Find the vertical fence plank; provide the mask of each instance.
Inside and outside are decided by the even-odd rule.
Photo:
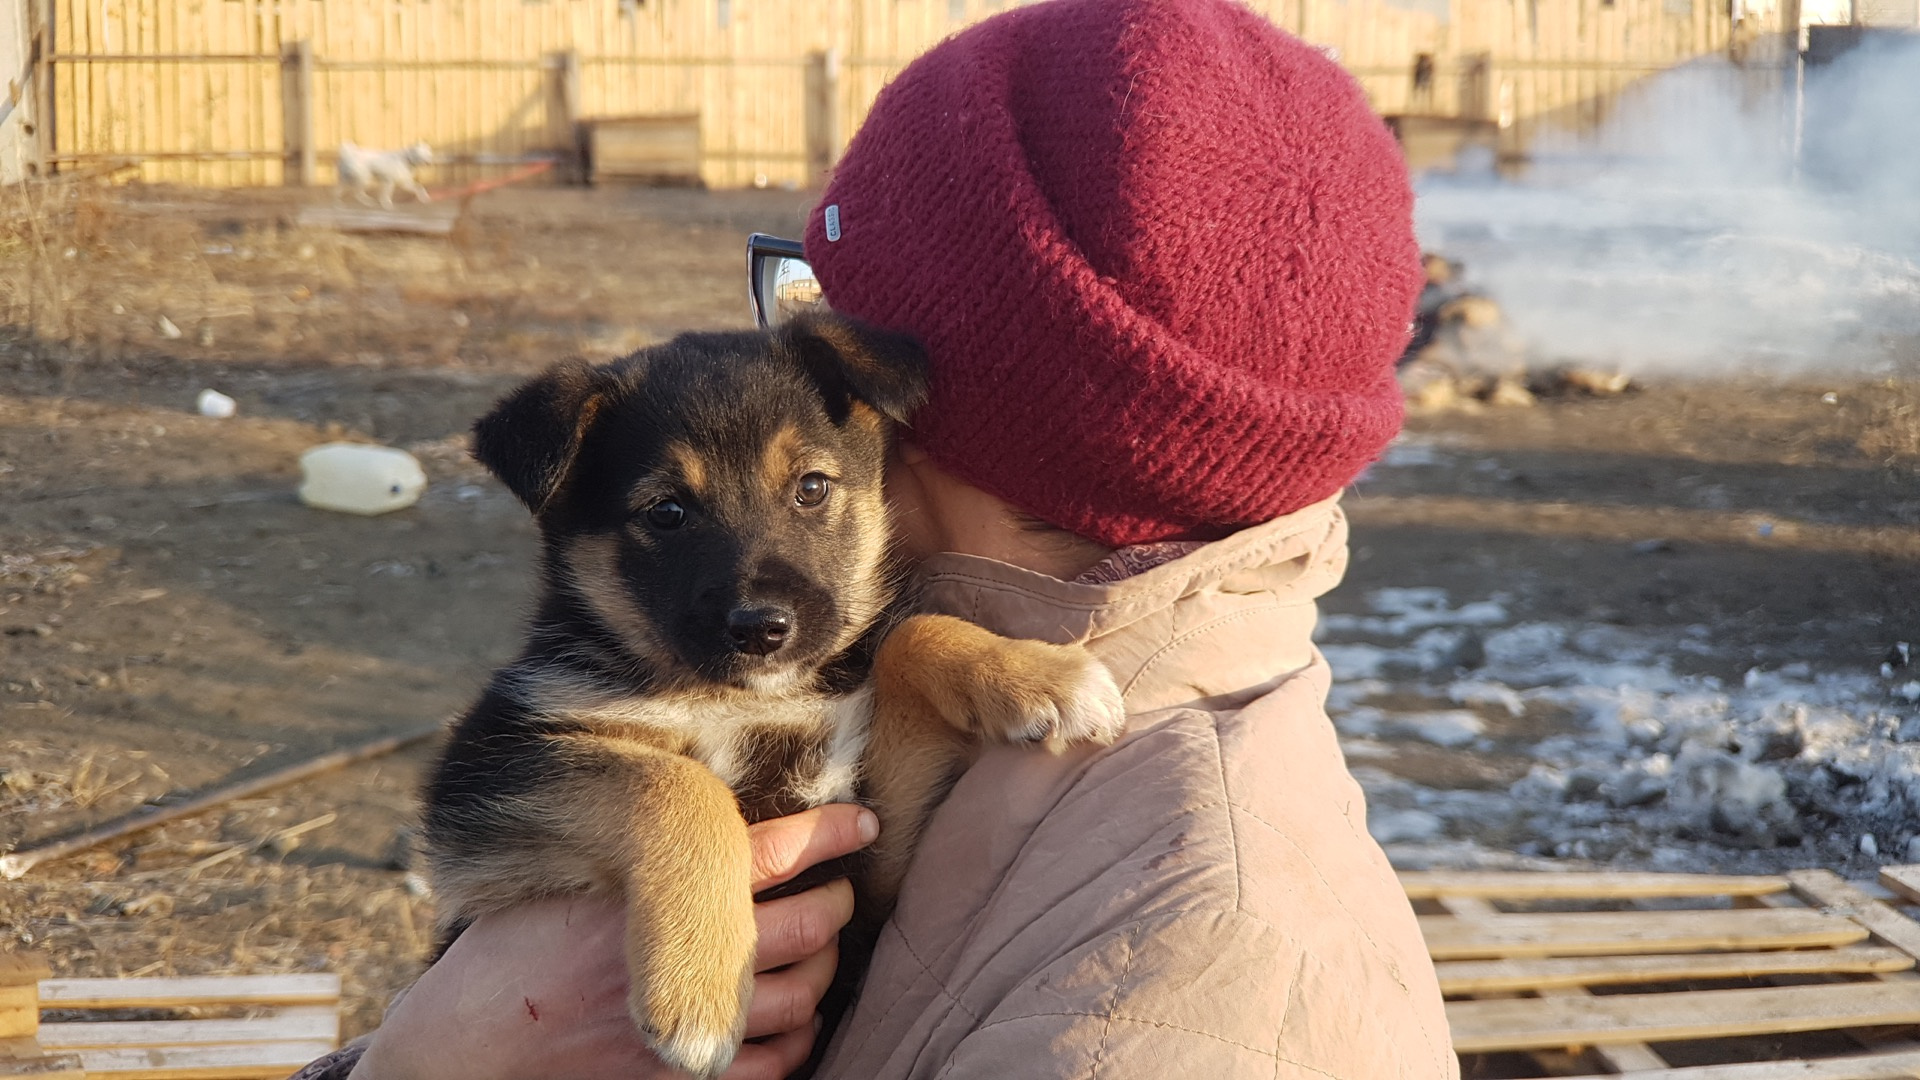
[[[806,117],[808,182],[816,186],[823,185],[836,162],[842,142],[839,128],[840,106],[840,59],[837,49],[829,48],[810,55],[806,71],[808,109]]]
[[[315,120],[315,69],[312,41],[304,38],[293,43],[287,54],[287,74],[285,82],[285,127],[288,150],[288,183],[305,187],[314,186],[318,181],[318,149]]]
[[[550,140],[572,182],[583,183],[587,177],[581,146],[581,97],[582,69],[579,53],[571,47],[555,56],[551,73],[554,85],[549,115]]]
[[[54,16],[55,9],[54,0],[35,0],[35,24],[31,47],[35,60],[34,106],[32,114],[35,125],[36,168],[44,175],[54,170],[53,160],[59,145],[56,139],[58,106],[55,89],[53,54],[56,50]]]

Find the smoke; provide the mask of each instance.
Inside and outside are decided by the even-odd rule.
[[[1828,65],[1807,68],[1800,153],[1796,156],[1792,72],[1783,89],[1759,87],[1753,75],[1721,61],[1688,65],[1644,82],[1591,134],[1538,137],[1522,178],[1502,181],[1486,166],[1423,178],[1416,215],[1423,244],[1466,263],[1468,279],[1501,303],[1510,335],[1533,366],[1574,363],[1612,367],[1634,374],[1920,374],[1920,38],[1877,40],[1872,36]]]

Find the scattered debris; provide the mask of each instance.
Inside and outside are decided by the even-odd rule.
[[[1495,406],[1518,407],[1533,406],[1541,398],[1618,396],[1639,389],[1628,375],[1585,368],[1570,368],[1535,372],[1517,364],[1495,374],[1475,365],[1474,361],[1449,360],[1445,349],[1431,348],[1417,358],[1400,366],[1398,378],[1411,409],[1427,412],[1470,409],[1482,403]]]
[[[1476,294],[1467,294],[1454,297],[1439,306],[1435,313],[1437,321],[1443,326],[1454,325],[1478,329],[1493,328],[1502,322],[1499,306],[1488,297]]]
[[[1504,323],[1496,301],[1463,281],[1464,267],[1458,262],[1430,251],[1421,257],[1426,279],[1417,304],[1411,339],[1399,362],[1403,366],[1422,358],[1468,362],[1483,355],[1511,353],[1511,344],[1498,332]]]
[[[1486,393],[1485,399],[1489,405],[1508,407],[1530,407],[1536,404],[1537,398],[1522,380],[1509,376],[1504,376],[1495,380]]]
[[[1881,664],[1880,669],[1883,678],[1892,678],[1896,670],[1910,667],[1914,659],[1912,645],[1905,641],[1896,641],[1890,647]]]
[[[160,315],[157,320],[157,326],[161,335],[168,340],[176,340],[183,337],[183,333],[166,315]]]
[[[197,411],[204,417],[223,419],[234,416],[237,408],[236,400],[216,390],[209,388],[201,390],[196,402]]]
[[[1612,396],[1627,392],[1635,386],[1631,377],[1621,372],[1607,372],[1596,369],[1575,367],[1562,369],[1548,376],[1565,389],[1578,391],[1595,396]]]

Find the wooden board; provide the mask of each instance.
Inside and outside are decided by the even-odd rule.
[[[168,977],[108,979],[47,979],[40,983],[40,1001],[43,1008],[158,1008],[221,1004],[276,1005],[337,1004],[340,997],[340,976],[332,974],[292,974],[259,976]]]
[[[1920,1075],[1920,1050],[1908,1050],[1893,1053],[1856,1055],[1811,1061],[1795,1060],[1674,1068],[1631,1073],[1625,1080],[1909,1080]],[[1566,1077],[1562,1080],[1624,1080],[1621,1076],[1588,1075]]]
[[[1444,895],[1519,900],[1542,899],[1619,899],[1765,895],[1788,890],[1789,884],[1785,877],[1643,873],[1533,873],[1420,871],[1400,873],[1400,881],[1410,899],[1431,899]]]
[[[1867,930],[1845,919],[1807,910],[1761,909],[1692,911],[1511,914],[1471,921],[1447,916],[1419,916],[1419,922],[1431,956],[1436,960],[1531,956],[1574,956],[1836,946],[1855,943],[1867,937]]]
[[[307,228],[323,228],[355,233],[401,233],[445,236],[453,231],[458,209],[450,204],[414,204],[403,209],[397,202],[394,210],[359,207],[337,206],[318,206],[303,208],[296,219],[299,226]]]
[[[1753,879],[1707,875],[1434,873],[1403,875],[1409,897],[1436,902],[1449,914],[1421,918],[1445,993],[1480,997],[1446,1005],[1457,1049],[1467,1056],[1505,1050],[1533,1057],[1544,1075],[1562,1076],[1597,1067],[1624,1080],[1920,1080],[1920,1043],[1897,1037],[1906,1025],[1920,1024],[1920,924],[1886,900],[1828,871],[1814,870]],[[1674,1068],[1663,1058],[1666,1043],[1762,1037],[1781,1054],[1793,1054],[1795,1032],[1837,1031],[1863,1049],[1845,1056]],[[1722,898],[1737,904],[1732,910],[1643,911],[1633,900],[1672,897]],[[1920,902],[1920,867],[1884,869],[1881,882],[1897,896]],[[1619,907],[1631,910],[1501,913],[1491,900]],[[1596,995],[1591,987],[1638,984],[1662,984],[1662,992]],[[1758,980],[1759,988],[1707,989],[1699,984],[1716,980]],[[1721,1060],[1753,1054],[1754,1047],[1730,1042]]]
[[[1626,1042],[1649,1042],[1795,1032],[1920,1022],[1920,984],[1888,984],[1875,982],[1675,993],[1450,1002],[1446,1007],[1456,1051],[1470,1053]]]
[[[1593,1048],[1594,1055],[1614,1073],[1627,1073],[1635,1070],[1665,1068],[1669,1063],[1645,1043],[1625,1042]],[[1448,913],[1464,919],[1479,919],[1498,918],[1499,912],[1485,897],[1455,896],[1442,896],[1439,902]],[[1583,998],[1591,995],[1592,991],[1583,985],[1540,988],[1539,996],[1545,998]]]
[[[88,1074],[110,1073],[115,1080],[278,1080],[335,1048],[331,1040],[316,1041],[277,1043],[267,1047],[126,1048],[78,1051],[78,1055]]]
[[[1882,885],[1909,902],[1920,903],[1920,865],[1883,866],[1879,873],[1879,880]]]
[[[256,1018],[161,1021],[119,1021],[50,1023],[40,1027],[41,1046],[57,1050],[85,1050],[120,1047],[249,1045],[320,1040],[337,1041],[339,1024],[337,1010],[329,1005],[285,1008],[276,1015]]]
[[[1740,952],[1445,961],[1435,964],[1443,994],[1456,995],[1508,993],[1572,986],[1607,986],[1692,980],[1753,978],[1776,975],[1877,973],[1912,969],[1915,959],[1899,950],[1879,947],[1849,947],[1845,948]]]
[[[0,1039],[31,1038],[36,1034],[38,1026],[38,1004],[33,984],[11,986],[0,986]]]
[[[1870,930],[1875,938],[1916,956],[1920,956],[1920,925],[1902,915],[1892,907],[1845,881],[1831,871],[1819,870],[1792,871],[1788,876],[1795,892],[1811,902],[1820,904]]]
[[[0,1056],[0,1078],[30,1078],[34,1080],[88,1080],[77,1055],[61,1054],[25,1059],[19,1059]]]

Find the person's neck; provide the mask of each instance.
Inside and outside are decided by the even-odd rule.
[[[905,554],[916,560],[941,551],[989,558],[1063,580],[1073,580],[1109,556],[1112,551],[1091,540],[1045,524],[1025,515],[1003,500],[940,469],[914,447],[897,456],[888,476],[889,499],[894,513],[894,524]]]

